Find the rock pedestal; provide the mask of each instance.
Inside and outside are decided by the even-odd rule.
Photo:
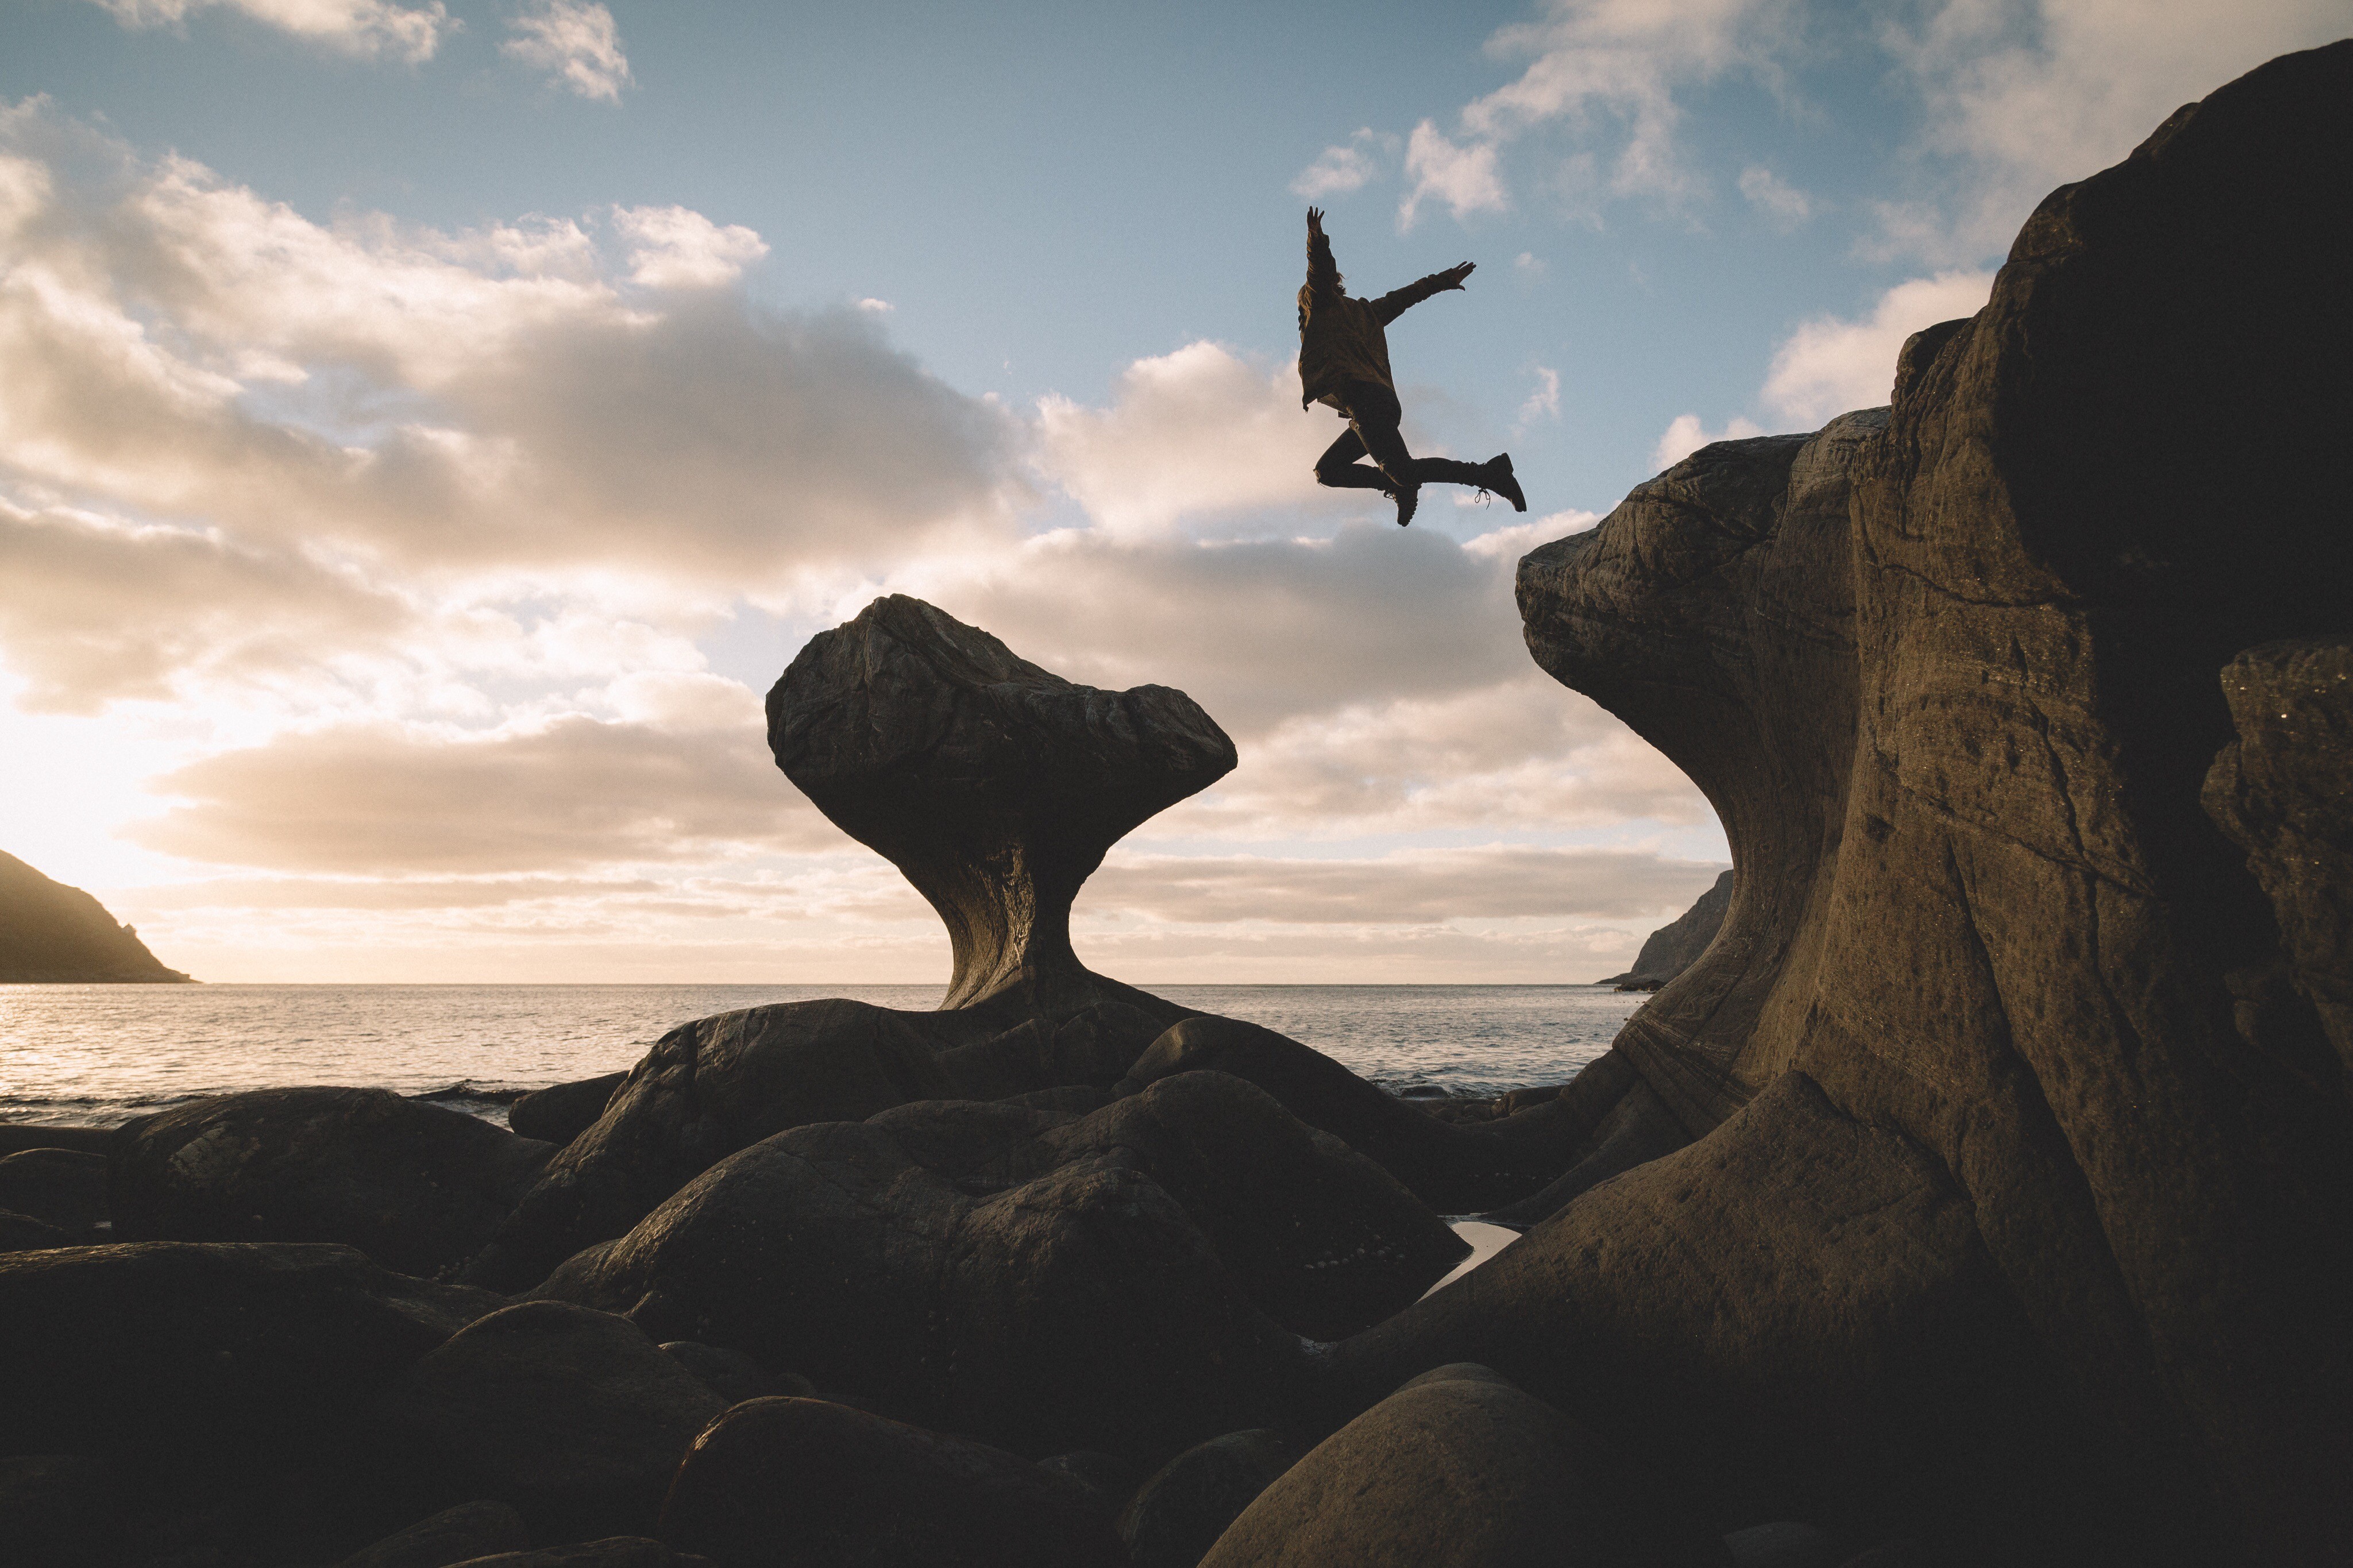
[[[1112,844],[1149,816],[1215,783],[1237,763],[1232,742],[1184,692],[1154,685],[1116,693],[1074,684],[1015,657],[999,640],[920,601],[894,595],[876,601],[851,621],[810,640],[767,696],[770,745],[779,767],[842,830],[888,858],[935,908],[951,934],[955,968],[944,1008],[976,1003],[1029,974],[1050,983],[1085,977],[1069,941],[1071,902]]]

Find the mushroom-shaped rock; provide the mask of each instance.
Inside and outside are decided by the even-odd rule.
[[[1074,684],[1016,657],[1001,641],[918,600],[896,595],[877,600],[849,623],[810,639],[768,695],[769,742],[779,768],[843,831],[890,858],[936,910],[951,934],[955,969],[944,1007],[973,1004],[1025,975],[1050,984],[1088,979],[1071,946],[1068,921],[1073,898],[1115,841],[1153,815],[1208,786],[1236,765],[1235,747],[1211,718],[1180,690],[1151,685],[1116,693]]]

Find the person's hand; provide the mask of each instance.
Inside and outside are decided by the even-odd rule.
[[[1441,289],[1460,290],[1463,289],[1465,279],[1475,268],[1475,263],[1466,261],[1438,275],[1441,280]]]
[[[1307,215],[1307,225],[1311,235],[1320,236],[1322,232],[1321,221],[1323,216],[1323,210],[1310,206]]]

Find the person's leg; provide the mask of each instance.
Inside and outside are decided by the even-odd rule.
[[[1352,424],[1321,456],[1314,468],[1318,484],[1332,488],[1356,488],[1385,490],[1389,489],[1389,481],[1378,469],[1357,462],[1366,453],[1364,444]]]

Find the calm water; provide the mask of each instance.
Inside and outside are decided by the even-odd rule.
[[[512,1093],[628,1068],[668,1028],[702,1016],[768,1003],[841,996],[911,1010],[935,1006],[939,986],[589,985],[0,985],[0,1122],[112,1123],[200,1095],[272,1086],[332,1084],[381,1087],[413,1095],[467,1086],[446,1101],[499,1119]],[[1451,1093],[1485,1095],[1566,1079],[1601,1053],[1644,996],[1587,986],[1156,986],[1156,993],[1192,1008],[1252,1020],[1315,1047],[1389,1089],[1430,1085]]]

